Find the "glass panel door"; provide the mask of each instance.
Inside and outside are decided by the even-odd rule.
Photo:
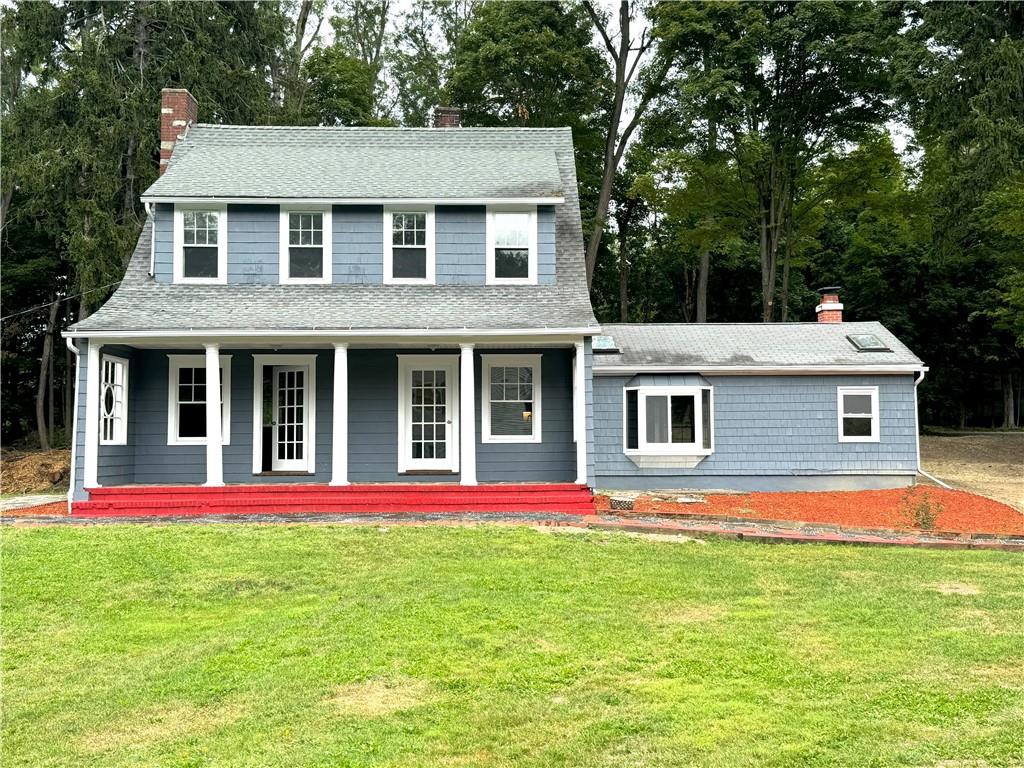
[[[433,362],[420,359],[403,366],[404,404],[403,450],[406,470],[423,470],[453,471],[457,468],[454,438],[457,425],[458,405],[457,401],[456,364],[442,359]]]
[[[272,469],[276,471],[307,470],[306,442],[308,438],[307,429],[306,389],[307,369],[303,366],[275,366],[273,382],[273,428],[274,440],[272,460]]]

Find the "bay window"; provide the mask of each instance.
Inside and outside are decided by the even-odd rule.
[[[624,392],[624,449],[627,454],[650,455],[707,455],[713,451],[713,395],[711,387],[628,387]]]

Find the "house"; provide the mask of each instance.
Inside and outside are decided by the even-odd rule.
[[[197,104],[188,91],[168,89],[161,100],[161,176],[142,196],[148,217],[122,282],[108,302],[65,334],[79,361],[70,501],[75,514],[112,510],[182,512],[276,509],[494,509],[583,511],[590,505],[590,488],[796,488],[885,487],[912,483],[917,469],[916,385],[926,368],[878,323],[843,323],[837,294],[824,298],[817,323],[778,325],[598,325],[587,291],[572,140],[569,129],[460,128],[456,110],[437,109],[433,129],[223,126],[198,123]]]

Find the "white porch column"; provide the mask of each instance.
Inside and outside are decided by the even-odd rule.
[[[460,442],[461,459],[460,463],[461,485],[476,485],[475,399],[474,368],[474,344],[460,344]]]
[[[204,486],[223,486],[223,449],[220,363],[219,344],[205,344],[206,380],[206,454],[207,476]]]
[[[100,341],[90,337],[87,342],[86,379],[86,409],[83,484],[86,489],[99,487],[98,476],[99,411],[100,401]]]
[[[577,474],[576,483],[580,485],[587,485],[587,453],[586,394],[585,342],[575,342],[575,387],[573,395],[573,420],[577,459]]]
[[[329,485],[340,486],[348,485],[347,472],[348,444],[348,376],[347,343],[334,343],[333,413],[332,444],[332,475]]]

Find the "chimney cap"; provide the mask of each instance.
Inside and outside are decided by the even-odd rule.
[[[821,294],[832,293],[836,293],[841,290],[841,286],[829,286],[827,287],[823,287],[816,289],[816,293]]]

